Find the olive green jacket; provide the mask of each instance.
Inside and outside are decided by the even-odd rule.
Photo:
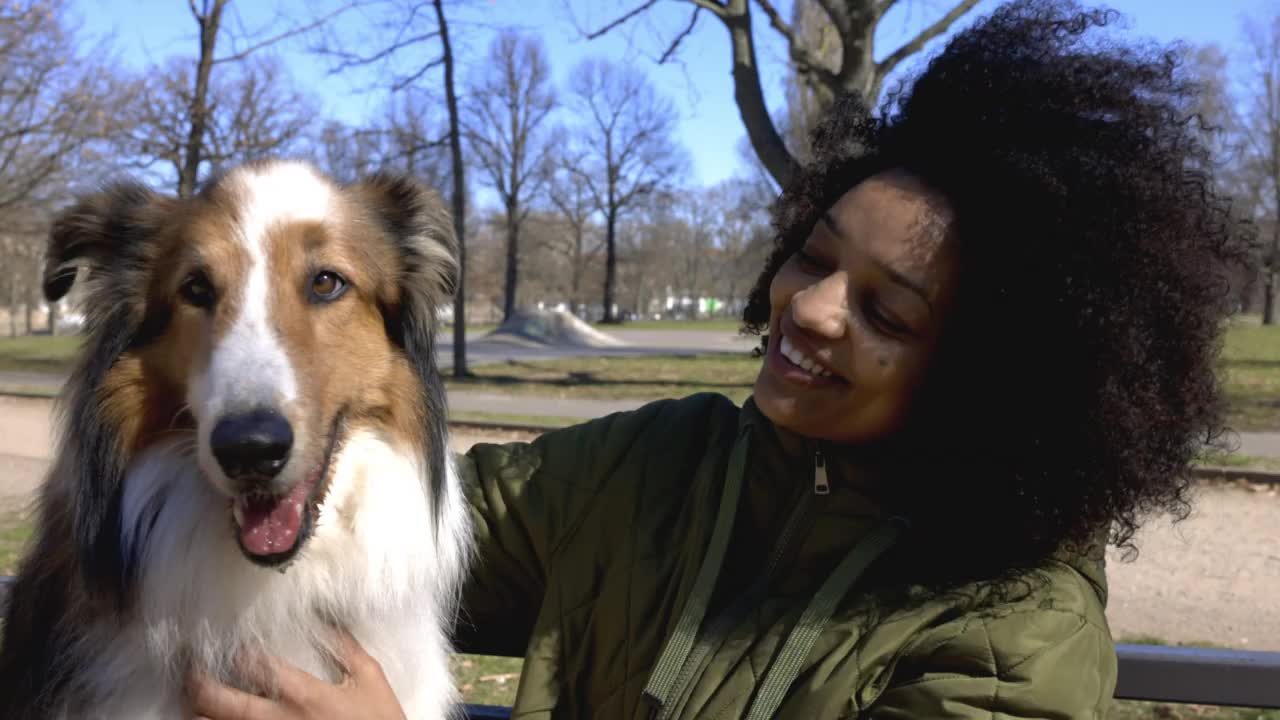
[[[871,479],[836,461],[815,469],[814,445],[769,423],[749,399],[742,409],[720,395],[703,394],[661,402],[543,435],[530,443],[479,444],[457,459],[478,533],[478,559],[465,591],[458,634],[461,647],[483,647],[526,657],[512,717],[620,719],[663,717],[730,720],[746,716],[758,693],[815,594],[855,545],[882,528],[882,512],[866,491]],[[861,602],[856,580],[799,656],[774,717],[802,719],[940,717],[1084,718],[1104,716],[1114,689],[1117,660],[1104,612],[1106,590],[1102,560],[1096,558],[1046,562],[1030,594],[1008,602],[985,601],[982,586],[895,610]],[[721,502],[737,471],[740,491],[728,544],[703,620],[692,615],[694,633],[676,632],[712,546]],[[654,669],[674,636],[684,634],[695,644],[687,653],[675,652],[677,675],[658,680]],[[661,684],[661,707],[644,693]]]

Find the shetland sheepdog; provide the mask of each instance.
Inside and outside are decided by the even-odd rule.
[[[0,652],[0,718],[66,718],[183,718],[182,682],[190,667],[259,695],[272,690],[238,663],[245,653],[267,652],[331,682],[340,680],[333,626],[345,627],[381,664],[409,718],[448,718],[456,700],[447,660],[459,589],[470,558],[469,515],[448,453],[444,395],[433,351],[436,312],[452,293],[457,271],[455,236],[439,198],[409,178],[384,173],[341,185],[304,162],[269,161],[244,165],[212,179],[193,197],[180,200],[125,181],[83,197],[54,220],[42,287],[50,301],[63,297],[80,276],[86,290],[82,356],[61,397],[57,454],[38,498],[35,539],[11,589]]]

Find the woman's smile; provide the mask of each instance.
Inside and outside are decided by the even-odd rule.
[[[780,329],[777,335],[779,342],[770,342],[767,358],[771,371],[777,374],[783,380],[801,387],[824,388],[848,384],[848,380],[834,368],[835,364],[828,357],[830,353],[814,350],[802,337],[799,333],[793,331],[789,336],[786,330]]]

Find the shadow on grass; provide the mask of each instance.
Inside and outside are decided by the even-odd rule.
[[[732,383],[694,380],[642,379],[616,379],[598,378],[595,373],[581,372],[570,372],[565,377],[555,378],[532,378],[504,375],[470,376],[464,379],[447,378],[458,385],[540,385],[550,387],[644,387],[657,385],[673,387],[741,389],[751,388],[753,383]]]
[[[1236,359],[1224,361],[1223,366],[1229,370],[1251,370],[1274,371],[1280,372],[1280,360],[1262,359],[1250,359]]]

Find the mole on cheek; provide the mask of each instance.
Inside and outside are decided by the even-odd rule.
[[[878,356],[878,362],[880,367],[887,367],[889,364],[889,358],[885,356]]]

